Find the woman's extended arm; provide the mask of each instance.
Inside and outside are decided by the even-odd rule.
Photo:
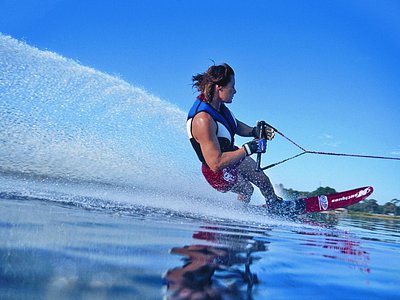
[[[236,120],[237,122],[237,128],[236,132],[239,136],[246,137],[254,137],[253,134],[253,128],[255,127],[250,127],[250,126],[238,120]]]

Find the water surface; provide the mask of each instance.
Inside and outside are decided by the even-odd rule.
[[[107,203],[104,199],[53,193],[51,198],[9,193],[1,193],[0,206],[0,283],[0,299],[160,299],[164,297],[171,299],[212,299],[367,299],[397,299],[399,295],[399,222],[394,220],[366,219],[347,217],[315,222],[310,220],[295,221],[247,216],[247,221],[242,217],[223,218],[218,216],[186,214],[178,211],[141,207],[136,205]],[[152,201],[149,194],[147,201]]]

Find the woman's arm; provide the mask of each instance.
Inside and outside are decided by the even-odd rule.
[[[209,114],[204,112],[200,112],[194,117],[192,125],[192,134],[196,141],[200,144],[202,153],[208,166],[215,172],[236,164],[246,156],[246,152],[243,147],[233,151],[223,152],[222,154],[219,144],[218,139],[216,134],[217,130],[217,126],[215,122]]]
[[[236,133],[241,136],[244,137],[254,137],[253,134],[253,128],[255,127],[250,127],[250,126],[238,120],[236,120],[237,122],[237,129]]]
[[[259,134],[257,129],[254,128],[256,127],[251,127],[244,123],[236,119],[237,123],[237,134],[244,137],[248,137],[259,138]],[[275,134],[275,130],[267,124],[266,127],[262,127],[264,131],[263,134],[268,140],[272,140],[274,138]]]

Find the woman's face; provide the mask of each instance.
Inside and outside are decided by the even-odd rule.
[[[235,77],[231,75],[231,79],[229,83],[225,86],[217,86],[218,94],[220,100],[225,103],[231,103],[234,95],[236,93],[235,86]]]

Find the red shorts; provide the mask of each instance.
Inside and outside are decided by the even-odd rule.
[[[203,164],[202,165],[202,172],[205,178],[210,185],[217,190],[224,193],[230,191],[235,184],[237,183],[238,177],[237,171],[236,168],[232,167],[228,167],[222,170],[217,172],[213,172],[207,165]]]

